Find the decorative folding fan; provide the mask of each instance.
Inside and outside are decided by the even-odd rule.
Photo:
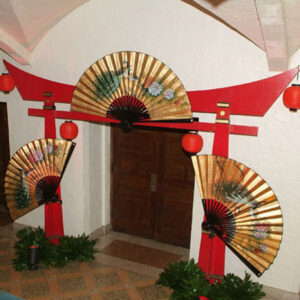
[[[89,67],[81,77],[73,94],[71,105],[71,110],[120,120],[125,127],[135,122],[145,120],[159,120],[192,119],[191,106],[186,92],[182,84],[174,72],[161,62],[149,55],[136,52],[125,51],[123,52],[118,52],[108,55],[97,61]]]
[[[20,148],[12,157],[8,165],[5,178],[5,191],[7,203],[12,219],[17,219],[40,205],[44,203],[54,202],[58,200],[56,192],[74,148],[75,144],[70,141],[54,139],[40,139],[31,142]]]
[[[230,249],[259,277],[271,265],[277,254],[281,242],[283,225],[280,206],[274,193],[268,184],[255,172],[241,163],[233,160],[218,156],[208,155],[192,156],[193,164],[203,203],[205,214],[205,221],[202,226],[204,230],[212,236],[216,235],[221,238]]]

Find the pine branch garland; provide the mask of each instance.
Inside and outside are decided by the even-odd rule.
[[[27,259],[29,247],[33,245],[39,246],[39,265],[47,268],[52,267],[59,268],[63,267],[72,261],[90,261],[94,259],[94,254],[99,251],[94,248],[97,241],[96,239],[90,240],[88,235],[83,234],[76,237],[72,236],[65,236],[59,238],[60,245],[59,246],[53,243],[50,243],[44,230],[40,227],[35,229],[28,227],[17,232],[18,241],[14,245],[16,257],[13,260],[13,265],[16,271],[22,271],[23,269],[27,269]]]
[[[235,275],[230,273],[224,276],[223,280],[214,284],[208,283],[205,273],[203,273],[193,259],[189,261],[181,261],[169,264],[160,275],[158,280],[155,284],[171,288],[173,292],[169,299],[176,300],[198,300],[200,295],[207,297],[211,300],[258,300],[263,298],[266,294],[262,291],[263,285],[252,281],[250,274],[245,273],[245,278],[242,279]]]

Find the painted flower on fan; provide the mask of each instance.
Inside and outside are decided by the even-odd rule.
[[[43,157],[43,153],[39,150],[34,151],[32,154],[31,153],[28,157],[28,158],[32,164],[33,163],[34,163],[42,161],[44,156]]]
[[[51,144],[47,144],[45,147],[45,151],[50,154],[52,153],[53,149],[52,145]]]
[[[156,81],[152,83],[151,83],[148,88],[148,93],[151,95],[156,97],[157,96],[161,94],[163,89],[161,84],[160,84]]]
[[[267,246],[263,244],[259,244],[260,250],[265,253],[268,251],[268,247]]]
[[[173,90],[169,88],[170,89],[166,89],[164,92],[164,96],[166,100],[172,100],[174,98],[175,94],[174,90]]]
[[[254,248],[253,250],[252,248],[252,252],[256,253],[257,254],[258,254],[262,251],[258,248]]]
[[[270,230],[270,226],[265,224],[259,224],[255,226],[255,229],[253,234],[255,238],[260,240],[265,239],[268,237]]]
[[[59,154],[60,148],[59,149],[58,145],[54,145],[54,154],[57,156]]]

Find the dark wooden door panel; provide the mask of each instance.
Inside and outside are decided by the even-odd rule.
[[[161,132],[162,137],[160,147],[161,159],[160,170],[163,182],[164,180],[176,181],[171,183],[176,186],[176,182],[180,183],[180,186],[184,185],[189,188],[193,188],[194,178],[194,171],[191,162],[190,158],[183,152],[181,145],[181,140],[184,133],[176,132],[178,133],[168,132]]]
[[[114,227],[120,231],[141,235],[144,231],[146,237],[151,237],[153,234],[153,222],[151,218],[152,212],[151,213],[152,205],[152,194],[150,190],[150,185],[149,174],[144,173],[146,169],[137,168],[130,171],[125,168],[121,168],[115,171],[116,175],[114,194],[114,200],[112,207],[112,221]],[[139,226],[135,225],[139,224]]]
[[[152,156],[155,151],[155,145],[153,142],[154,137],[155,139],[154,133],[148,130],[133,130],[129,132],[124,132],[119,128],[114,127],[113,131],[114,130],[118,135],[116,142],[118,147],[121,152],[146,156]]]
[[[190,158],[186,155],[184,153],[181,147],[181,140],[184,133],[162,132],[161,135],[162,137],[160,145],[161,162],[160,167],[158,202],[159,207],[157,214],[156,239],[178,245],[188,247],[190,243],[190,238],[193,200],[194,182],[194,173]]]
[[[141,130],[134,130],[130,132],[124,132],[118,127],[114,127],[112,137],[113,150],[112,175],[112,199],[111,203],[112,207],[112,225],[114,230],[142,236],[150,238],[154,237],[153,200],[153,194],[151,191],[151,174],[157,173],[157,168],[152,159],[156,156],[157,149],[153,132]]]
[[[155,240],[162,241],[168,243],[185,247],[189,248],[190,242],[191,222],[192,216],[191,209],[192,211],[192,206],[187,206],[179,202],[173,201],[165,202],[160,205],[159,221],[158,219],[157,224],[156,235]]]
[[[112,127],[112,143],[113,147],[112,154],[112,224],[114,230],[138,235],[182,246],[189,247],[191,225],[194,182],[194,173],[191,161],[182,151],[181,144],[182,132],[164,131],[153,129],[139,129],[135,128],[129,133],[124,132],[119,128]]]
[[[114,230],[132,234],[144,236],[149,238],[153,237],[153,223],[149,216],[151,216],[151,211],[152,209],[150,201],[145,200],[145,198],[129,192],[122,195],[119,199],[119,203],[117,207],[113,210],[112,219],[113,226]]]
[[[134,172],[136,175],[149,177],[149,173],[153,171],[152,161],[150,158],[146,159],[143,157],[139,155],[132,157],[132,155],[124,155],[124,152],[123,155],[124,159],[120,160],[119,164],[120,172],[127,174],[131,174]]]

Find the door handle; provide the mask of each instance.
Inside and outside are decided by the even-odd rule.
[[[156,192],[157,187],[156,186],[157,178],[156,174],[151,174],[151,184],[150,188],[151,192]]]

